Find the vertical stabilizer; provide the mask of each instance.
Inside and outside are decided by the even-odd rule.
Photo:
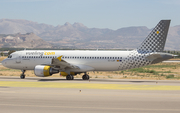
[[[137,51],[142,53],[146,52],[144,53],[149,52],[162,52],[164,49],[165,44],[168,31],[170,23],[170,20],[161,20],[157,25],[150,33],[140,46],[137,49]]]

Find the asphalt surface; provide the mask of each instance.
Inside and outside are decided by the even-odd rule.
[[[180,89],[170,90],[163,90],[159,89],[149,90],[144,89],[140,90],[133,89],[133,87],[155,87],[164,86],[179,87],[180,81],[171,81],[143,80],[122,80],[100,79],[93,79],[89,81],[84,81],[80,79],[76,79],[73,81],[68,81],[63,79],[55,78],[45,78],[27,77],[26,79],[22,80],[17,77],[0,77],[0,112],[3,113],[68,113],[90,113],[94,112],[103,113],[111,113],[109,112],[118,113],[154,113],[180,113]],[[120,85],[117,87],[132,87],[132,90],[116,90],[107,88],[103,89],[105,85]],[[62,87],[57,88],[53,85],[62,85],[65,84],[74,84],[74,86],[69,86],[66,88]],[[99,89],[95,87],[87,87],[86,86],[96,84]],[[41,84],[54,84],[51,86],[44,86]],[[83,86],[80,89],[79,84]]]

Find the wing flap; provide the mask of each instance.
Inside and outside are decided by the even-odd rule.
[[[62,69],[68,68],[79,69],[79,67],[75,65],[69,63],[62,59],[62,56],[57,57],[59,58],[53,58],[51,64],[57,66],[58,66]]]

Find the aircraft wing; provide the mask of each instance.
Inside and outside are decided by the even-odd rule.
[[[60,58],[63,56],[59,56],[58,58],[53,58],[51,62],[51,64],[42,64],[45,65],[54,66],[60,69],[61,70],[65,70],[65,68],[76,69],[80,69],[78,66],[71,64]]]

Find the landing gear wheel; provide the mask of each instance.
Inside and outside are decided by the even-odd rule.
[[[74,80],[74,76],[72,75],[67,75],[66,78],[66,80]]]
[[[86,74],[82,76],[82,79],[85,80],[89,80],[89,75]]]
[[[21,69],[22,73],[20,76],[21,79],[24,79],[25,78],[25,74],[24,74],[26,70],[22,70]]]
[[[72,74],[72,79],[70,80],[74,80],[74,76]]]
[[[21,74],[20,78],[23,79],[25,78],[25,75],[23,74]]]

